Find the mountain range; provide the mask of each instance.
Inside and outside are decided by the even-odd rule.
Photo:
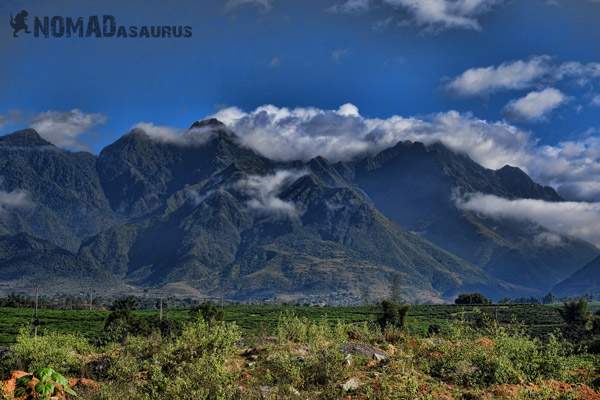
[[[234,300],[316,301],[344,305],[398,295],[411,302],[448,302],[460,292],[479,291],[493,298],[542,295],[552,289],[570,296],[598,290],[599,250],[591,244],[571,237],[560,236],[560,244],[539,238],[558,235],[530,222],[489,217],[460,208],[456,200],[466,193],[485,193],[509,199],[538,199],[557,203],[563,199],[551,188],[537,184],[523,171],[510,165],[493,171],[439,144],[427,145],[416,142],[401,142],[383,151],[346,162],[330,162],[320,157],[305,161],[284,162],[268,159],[243,145],[238,136],[219,121],[210,119],[195,122],[185,134],[175,139],[158,137],[136,128],[95,155],[85,152],[71,152],[52,145],[30,128],[0,137],[0,291],[25,290],[37,285],[47,292],[79,292],[88,288],[114,294],[153,290],[189,297],[223,297]],[[580,285],[595,280],[595,287]]]

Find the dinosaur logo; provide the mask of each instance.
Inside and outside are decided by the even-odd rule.
[[[25,10],[23,10],[14,17],[11,14],[10,24],[13,29],[13,37],[18,37],[17,33],[20,31],[24,31],[26,33],[31,33],[28,28],[26,20],[28,16],[28,12]]]

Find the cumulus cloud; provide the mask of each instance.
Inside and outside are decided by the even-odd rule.
[[[516,119],[531,120],[529,121],[542,120],[550,112],[568,101],[568,97],[559,90],[552,88],[547,88],[540,91],[533,91],[522,97],[512,101],[505,106],[505,111],[509,117]]]
[[[445,86],[450,92],[463,96],[473,96],[487,94],[499,91],[526,89],[543,83],[556,82],[570,78],[580,85],[584,85],[595,79],[600,78],[600,63],[586,63],[573,62],[555,63],[549,56],[536,56],[526,60],[519,60],[506,62],[499,65],[473,68],[468,69],[448,82]]]
[[[596,107],[600,107],[600,95],[596,95],[591,99],[590,103],[591,105]]]
[[[306,175],[306,171],[298,170],[279,170],[273,174],[261,176],[259,175],[250,175],[238,182],[236,187],[250,197],[247,203],[248,207],[261,213],[294,218],[298,216],[300,212],[293,202],[283,200],[279,196],[283,190],[303,175]]]
[[[209,126],[187,129],[183,129],[167,126],[156,125],[149,122],[139,122],[131,129],[142,131],[151,138],[159,142],[183,145],[195,145],[199,146],[203,145],[212,139],[215,135],[216,131]]]
[[[491,66],[469,69],[450,81],[446,86],[450,91],[459,95],[467,96],[485,94],[501,90],[510,90],[527,88],[531,86],[538,80],[550,72],[549,57],[543,56],[538,56],[525,61],[521,60],[503,63],[498,66]]]
[[[491,11],[494,6],[504,1],[502,0],[379,0],[378,4],[392,9],[394,13],[400,11],[406,14],[409,18],[408,22],[429,30],[459,29],[482,30],[478,18],[482,15]],[[374,1],[364,0],[345,0],[332,6],[328,11],[344,14],[356,14],[365,12],[370,9]]]
[[[228,0],[225,4],[225,8],[227,11],[231,11],[239,7],[247,5],[257,7],[265,11],[269,11],[272,7],[273,0]]]
[[[361,116],[357,107],[348,103],[335,110],[323,110],[315,108],[281,108],[271,105],[262,106],[248,113],[236,108],[229,108],[219,111],[215,116],[239,135],[242,143],[270,158],[283,161],[308,160],[319,155],[333,161],[346,161],[367,153],[373,154],[404,140],[420,141],[429,144],[441,141],[455,151],[467,153],[477,161],[491,168],[498,168],[508,163],[517,164],[525,157],[531,140],[529,134],[503,122],[489,122],[453,111],[431,115],[428,119],[407,118],[399,116],[393,116],[386,119],[366,118]]]
[[[502,2],[499,0],[383,0],[383,2],[397,8],[404,10],[409,13],[414,23],[429,29],[450,29],[455,28],[477,30],[481,30],[480,24],[477,18],[481,15],[490,11],[494,5]]]
[[[483,214],[496,218],[510,218],[535,223],[553,232],[578,238],[600,246],[600,232],[597,228],[600,224],[600,203],[572,202],[548,202],[540,200],[522,199],[510,200],[495,196],[476,193],[457,199],[457,206],[463,209]],[[552,238],[546,236],[547,240]]]
[[[74,109],[66,112],[60,111],[49,111],[38,114],[31,121],[30,126],[38,132],[44,138],[54,144],[61,147],[80,149],[86,148],[79,142],[80,137],[91,129],[106,122],[106,116],[96,113],[85,113],[78,109]]]
[[[600,202],[600,139],[594,133],[576,140],[562,142],[552,146],[541,146],[532,134],[503,121],[488,121],[454,111],[434,114],[423,118],[405,117],[395,115],[385,119],[367,118],[361,115],[357,107],[351,104],[345,104],[336,110],[324,110],[316,108],[289,108],[265,105],[248,112],[232,107],[221,110],[214,116],[226,124],[239,136],[241,143],[272,159],[284,161],[305,160],[321,156],[333,161],[347,161],[366,154],[374,154],[403,140],[419,141],[429,145],[439,141],[454,151],[469,155],[475,161],[488,168],[497,169],[507,164],[520,167],[541,183],[554,186],[565,198]]]
[[[27,208],[31,207],[33,204],[29,196],[28,192],[21,190],[14,190],[9,192],[0,190],[0,216],[4,213],[9,210]]]

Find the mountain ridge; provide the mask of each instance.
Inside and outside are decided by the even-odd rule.
[[[453,152],[441,144],[425,145],[418,142],[401,142],[375,155],[351,162],[329,163],[323,156],[303,161],[279,162],[271,160],[242,145],[238,137],[217,119],[197,121],[180,137],[155,137],[141,129],[135,129],[102,150],[98,156],[83,152],[72,153],[55,147],[54,157],[40,156],[48,145],[33,129],[0,138],[0,152],[6,155],[9,174],[4,190],[30,190],[37,217],[48,221],[48,229],[38,229],[16,209],[9,216],[26,222],[9,224],[10,219],[0,217],[0,233],[36,235],[70,251],[73,263],[91,268],[90,274],[103,273],[130,287],[183,287],[200,295],[219,295],[238,300],[323,298],[333,303],[388,297],[396,280],[406,295],[424,301],[444,302],[460,291],[479,290],[495,298],[511,295],[537,295],[560,282],[599,252],[581,241],[570,240],[561,251],[528,247],[523,240],[545,232],[541,227],[495,220],[459,210],[452,196],[456,193],[482,192],[509,198],[535,198],[550,201],[562,201],[554,189],[536,184],[523,170],[508,166],[495,170],[485,169],[464,155]],[[61,207],[50,208],[44,203],[48,195],[42,188],[52,182],[55,190],[49,192]],[[61,173],[45,176],[38,167],[40,157]],[[84,218],[69,214],[86,207]],[[447,234],[453,232],[465,236],[457,241]],[[62,228],[64,238],[56,234],[56,226]],[[561,263],[571,257],[573,262],[565,267]],[[556,258],[550,266],[545,266],[549,258]]]

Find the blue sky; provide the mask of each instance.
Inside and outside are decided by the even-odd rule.
[[[152,1],[6,0],[0,4],[0,51],[4,56],[0,68],[0,135],[29,125],[37,127],[58,145],[97,152],[141,122],[177,131],[206,116],[229,110],[246,113],[226,122],[248,134],[250,146],[256,138],[257,107],[270,104],[279,108],[298,109],[294,117],[304,125],[294,127],[293,134],[302,135],[306,127],[321,123],[340,125],[338,107],[351,102],[359,111],[345,115],[344,123],[364,136],[377,124],[377,132],[387,129],[374,121],[398,117],[417,120],[409,133],[397,127],[389,128],[393,138],[380,141],[384,146],[399,137],[420,138],[423,130],[465,152],[492,169],[507,163],[519,165],[543,183],[552,184],[574,199],[595,200],[600,197],[599,167],[600,147],[597,140],[600,84],[600,23],[600,2],[592,0],[421,0],[304,0]],[[29,35],[13,38],[8,19],[22,9],[28,9],[30,26],[34,16],[80,16],[112,14],[124,25],[192,25],[192,39],[34,38]],[[472,151],[468,141],[453,137],[455,129],[476,129],[481,150]],[[312,119],[302,112],[314,107],[333,118]],[[269,126],[259,128],[279,136],[280,123],[271,117]],[[319,128],[326,134],[341,135],[334,127]],[[550,174],[548,163],[567,166]],[[567,171],[583,167],[583,172],[575,177]],[[315,156],[314,150],[302,148],[303,156]],[[488,137],[493,150],[485,149]],[[279,158],[293,157],[278,153]]]

